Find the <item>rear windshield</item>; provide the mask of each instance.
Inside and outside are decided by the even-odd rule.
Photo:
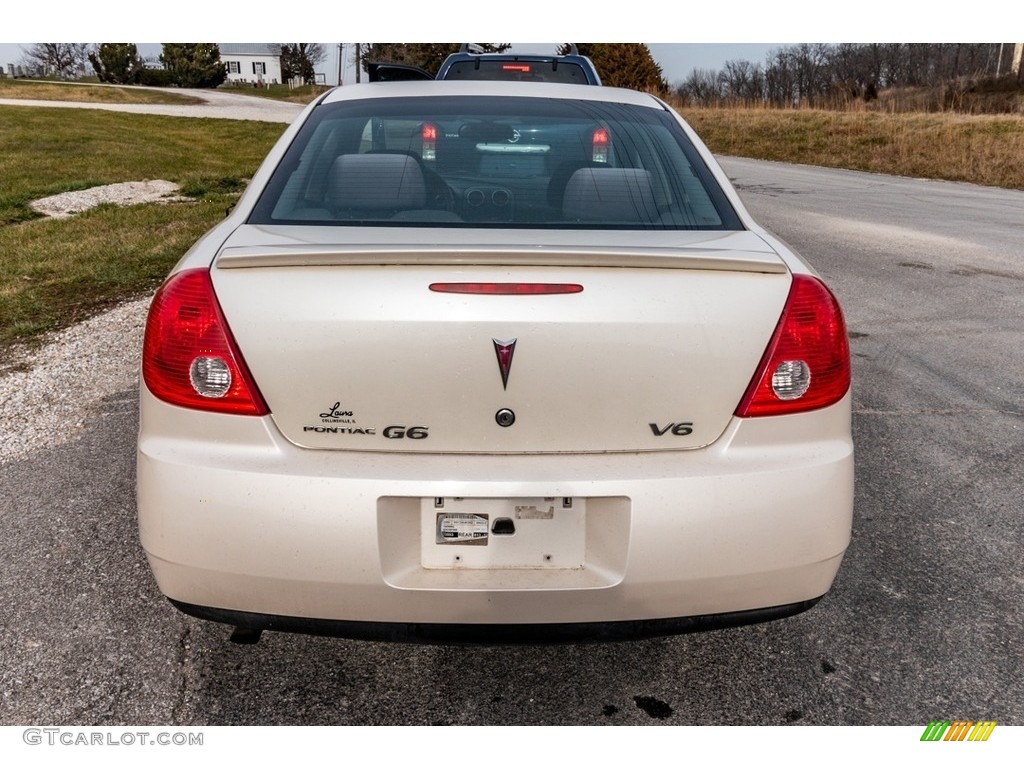
[[[665,110],[594,101],[539,98],[454,97],[380,98],[327,104],[316,109],[286,153],[248,220],[255,224],[321,224],[343,226],[410,226],[593,229],[743,229],[725,196],[672,115]]]
[[[572,84],[588,84],[587,74],[579,64],[557,61],[519,61],[476,59],[471,61],[460,61],[452,64],[443,75],[443,80],[499,80],[549,82]]]

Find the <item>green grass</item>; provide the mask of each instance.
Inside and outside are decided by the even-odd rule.
[[[0,98],[38,100],[114,103],[165,104],[202,104],[202,100],[166,89],[161,90],[101,85],[97,83],[67,83],[56,81],[32,81],[3,78],[0,81]]]
[[[67,111],[17,106],[0,106],[0,226],[37,217],[28,207],[29,201],[58,193],[123,181],[166,179],[194,189],[238,187],[253,173],[285,126],[245,121],[161,117],[86,110]]]
[[[202,99],[176,92],[173,88],[135,87],[114,86],[99,84],[95,78],[73,82],[54,80],[29,80],[0,78],[0,98],[38,100],[113,103],[196,104],[204,103]],[[292,89],[283,83],[256,88],[250,84],[238,85],[224,85],[219,90],[299,104],[307,104],[326,91],[331,90],[329,86],[308,85]]]
[[[152,291],[186,250],[208,229],[225,215],[225,210],[233,198],[221,195],[190,203],[150,204],[121,208],[107,204],[65,220],[48,219],[0,228],[0,349],[13,342],[29,340],[43,332],[62,328],[124,299]]]
[[[292,89],[283,84],[272,85],[259,88],[255,88],[249,85],[221,86],[221,90],[247,95],[300,104],[307,104],[311,102],[318,96],[331,88],[330,86],[308,85]]]
[[[66,111],[40,108],[0,106],[0,287],[0,354],[10,343],[35,339],[42,332],[61,328],[121,300],[152,291],[196,239],[224,216],[285,126],[279,124],[224,120],[175,118],[84,110]],[[28,202],[53,194],[111,183],[160,178],[178,183],[195,202],[139,205],[126,208],[103,206],[67,219],[42,219],[29,209]]]

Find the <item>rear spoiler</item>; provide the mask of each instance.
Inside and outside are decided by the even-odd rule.
[[[501,246],[477,245],[364,245],[356,243],[348,245],[305,244],[253,246],[230,246],[222,250],[215,263],[217,269],[289,267],[413,265],[495,266],[544,266],[613,267],[705,270],[773,274],[788,273],[786,265],[775,252],[742,250],[741,238],[748,243],[760,241],[749,233],[730,233],[724,243],[702,242],[690,246],[652,247],[589,247],[555,246],[548,248],[518,249]]]
[[[462,53],[480,54],[485,53],[484,48],[478,44],[474,43],[463,43],[459,52]],[[575,43],[569,43],[569,51],[565,54],[559,54],[562,55],[579,55],[578,49]]]

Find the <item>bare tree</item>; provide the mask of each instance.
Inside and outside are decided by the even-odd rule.
[[[676,94],[688,104],[708,106],[719,102],[723,96],[723,82],[717,70],[695,68],[681,85],[677,87]]]
[[[62,77],[67,77],[77,70],[83,67],[89,52],[89,43],[37,43],[22,51],[27,65],[41,67],[44,72]]]
[[[765,85],[763,69],[758,65],[745,60],[731,60],[726,62],[718,78],[722,85],[727,97],[731,100],[749,104],[759,102],[764,99],[764,89]]]
[[[326,59],[327,53],[323,45],[319,43],[294,43],[292,44],[281,44],[281,57],[282,79],[287,81],[293,78],[299,78],[310,84],[315,81],[315,66]]]
[[[797,103],[796,71],[792,53],[787,49],[783,48],[770,52],[765,68],[765,85],[767,97],[770,103],[779,106],[793,106]]]
[[[306,43],[305,46],[306,55],[314,65],[321,63],[327,59],[328,52],[323,43]]]
[[[707,104],[716,101],[732,104],[750,103],[759,100],[781,107],[822,107],[855,99],[871,100],[878,97],[880,89],[935,86],[959,82],[958,88],[963,92],[965,78],[980,78],[997,74],[1002,63],[1002,72],[1012,72],[1011,54],[1017,49],[1010,46],[990,43],[911,43],[815,44],[805,43],[778,48],[770,52],[763,67],[743,60],[726,62],[722,70],[694,70],[686,81],[677,86],[677,95],[688,103]],[[1024,84],[1024,74],[1019,74],[1020,81]]]

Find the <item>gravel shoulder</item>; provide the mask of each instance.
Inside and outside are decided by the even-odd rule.
[[[45,339],[43,345],[10,350],[0,364],[0,465],[7,464],[40,449],[49,449],[77,438],[88,419],[110,395],[138,387],[143,329],[151,297],[134,299]],[[290,123],[302,110],[304,106],[234,93],[181,89],[181,93],[196,96],[206,103],[194,105],[140,104],[130,105],[0,99],[0,104],[39,107],[100,109],[136,113]],[[100,203],[129,204],[172,195],[175,191],[165,182],[131,182],[61,195],[39,203],[48,215],[65,216]]]
[[[186,199],[176,195],[179,188],[172,182],[164,180],[148,180],[137,182],[125,182],[95,187],[89,189],[67,192],[34,201],[30,207],[37,212],[53,218],[65,218],[102,204],[110,204],[123,206],[153,202],[168,202]]]
[[[22,458],[38,448],[51,448],[77,438],[89,417],[107,396],[138,386],[142,338],[150,297],[127,302],[44,339],[42,347],[31,346],[15,347],[0,364],[0,401],[5,405],[0,411],[0,465]],[[176,199],[177,185],[166,180],[114,184],[61,194],[35,201],[31,207],[52,218],[67,218],[97,205],[112,204],[121,206]]]
[[[5,373],[0,373],[0,400],[4,405],[0,412],[0,465],[19,459],[38,449],[49,449],[75,439],[90,416],[107,396],[138,386],[142,338],[150,297],[128,302],[54,335],[40,348],[14,350],[13,359],[4,361]]]

